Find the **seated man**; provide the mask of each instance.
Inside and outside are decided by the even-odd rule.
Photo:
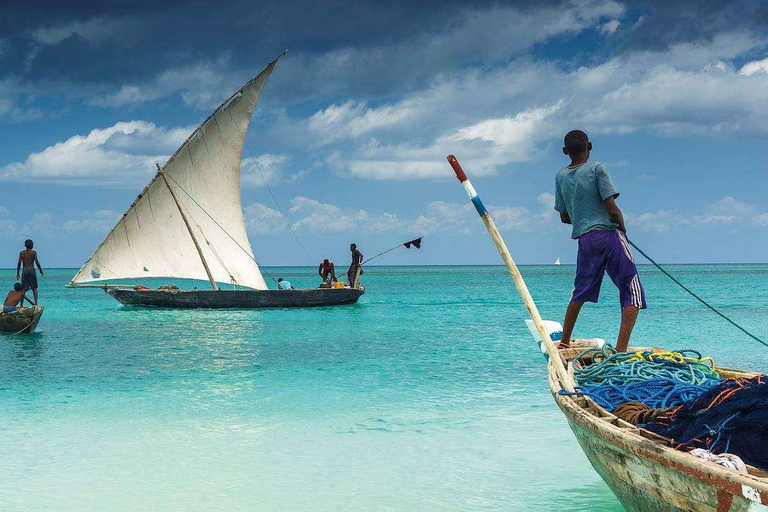
[[[336,282],[337,280],[335,273],[335,266],[333,262],[328,259],[324,259],[319,266],[318,272],[322,279],[324,283],[328,280],[330,275],[330,283]]]
[[[14,283],[14,289],[8,292],[3,305],[3,313],[10,313],[15,311],[20,307],[22,307],[25,300],[31,305],[35,304],[30,299],[26,297],[24,290],[21,283]]]
[[[282,278],[278,278],[277,282],[280,289],[285,290],[290,290],[294,289],[294,288],[289,281],[285,280]]]

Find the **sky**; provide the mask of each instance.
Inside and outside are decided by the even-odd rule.
[[[484,200],[518,263],[575,262],[577,246],[553,209],[554,175],[567,162],[561,151],[563,134],[574,128],[586,130],[594,144],[592,160],[603,162],[621,193],[618,203],[625,213],[629,238],[658,260],[667,263],[768,262],[768,167],[764,154],[768,137],[768,5],[757,1],[410,2],[248,2],[7,2],[0,14],[0,267],[12,267],[25,238],[34,238],[44,267],[80,267],[162,163],[215,107],[286,48],[254,113],[242,157],[243,207],[255,256],[263,265],[308,265],[328,256],[340,264],[349,263],[348,243],[355,241],[367,256],[425,234],[423,249],[397,250],[378,260],[382,264],[499,264],[499,256],[444,158],[455,153]]]

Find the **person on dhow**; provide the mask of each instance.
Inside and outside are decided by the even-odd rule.
[[[318,272],[324,283],[328,282],[329,284],[337,281],[335,270],[335,266],[333,262],[326,258],[319,264]]]
[[[555,209],[560,213],[561,222],[572,225],[572,238],[578,240],[577,270],[571,300],[566,311],[560,348],[568,347],[573,329],[584,302],[597,302],[604,273],[606,272],[619,290],[621,307],[621,325],[615,349],[622,351],[626,350],[639,310],[646,308],[645,295],[629,245],[625,235],[626,230],[622,213],[615,201],[619,194],[602,163],[589,161],[592,145],[584,131],[574,130],[565,135],[563,153],[571,158],[571,164],[557,171],[556,180]]]
[[[352,256],[352,262],[347,273],[349,286],[355,287],[356,283],[357,273],[359,268],[363,261],[363,255],[357,248],[356,244],[354,243],[350,244],[350,249]],[[363,274],[362,269],[360,269],[360,274]]]
[[[21,270],[21,284],[24,292],[31,289],[33,293],[34,303],[37,304],[38,300],[38,287],[35,264],[40,271],[40,275],[43,276],[44,272],[37,256],[37,252],[33,250],[34,245],[32,239],[27,239],[24,244],[26,249],[20,252],[17,264],[17,273],[16,277],[17,281]]]
[[[290,282],[282,278],[278,278],[277,282],[280,289],[283,290],[290,290],[294,289],[294,288]]]
[[[3,303],[3,313],[11,313],[23,306],[25,299],[31,306],[34,303],[26,297],[22,284],[17,282],[14,286],[13,290],[9,291]]]

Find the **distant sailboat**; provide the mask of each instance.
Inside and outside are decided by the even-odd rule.
[[[356,282],[351,288],[335,288],[300,290],[269,290],[256,261],[247,236],[241,201],[240,177],[241,155],[249,122],[262,91],[276,64],[279,56],[217,108],[189,137],[158,171],[120,220],[70,282],[70,286],[99,286],[125,305],[198,308],[306,307],[353,303],[365,292]],[[213,290],[179,290],[174,287],[154,291],[138,285],[89,284],[97,281],[164,277],[185,279],[208,280]],[[222,290],[218,283],[230,285],[232,289]]]
[[[557,257],[557,258],[554,263],[554,265],[559,265],[557,266],[561,265],[561,261],[560,257]]]

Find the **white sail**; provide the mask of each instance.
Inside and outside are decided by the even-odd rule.
[[[554,265],[561,265],[561,262],[560,257],[557,257],[554,263]]]
[[[172,187],[190,224],[203,256],[215,281],[260,290],[268,288],[255,260],[247,235],[241,202],[240,179],[241,154],[249,122],[264,85],[274,69],[276,59],[225,102],[195,130],[163,167],[168,184],[158,172],[113,229],[72,279],[72,284],[109,280],[164,277],[209,280],[204,265],[168,187]]]

